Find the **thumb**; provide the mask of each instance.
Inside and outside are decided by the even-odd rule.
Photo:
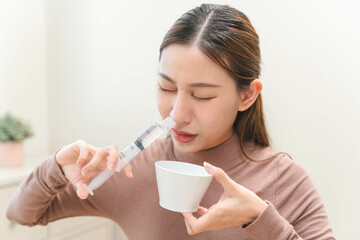
[[[214,177],[216,181],[220,183],[224,189],[225,190],[229,189],[232,185],[232,181],[228,175],[220,168],[214,166],[206,162],[204,162],[204,167],[206,171]]]

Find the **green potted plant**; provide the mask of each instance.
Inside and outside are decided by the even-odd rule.
[[[24,151],[23,140],[24,140],[34,135],[30,126],[15,116],[8,112],[4,115],[0,117],[0,167],[18,167],[23,165],[24,159]]]

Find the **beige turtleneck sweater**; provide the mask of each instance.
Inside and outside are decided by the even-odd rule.
[[[43,224],[63,218],[74,216],[101,216],[111,219],[121,226],[129,240],[155,239],[159,240],[182,239],[258,239],[262,240],[273,239],[277,240],[286,239],[334,239],[322,201],[310,178],[303,168],[283,154],[275,155],[271,148],[257,148],[250,144],[246,146],[247,153],[254,159],[265,159],[271,157],[268,161],[256,162],[247,160],[241,152],[237,133],[219,146],[208,150],[192,154],[183,154],[177,151],[172,142],[171,138],[164,140],[157,140],[133,160],[134,178],[129,180],[123,173],[117,173],[85,200],[79,199],[73,186],[68,181],[55,160],[56,155],[50,157],[32,172],[28,178],[24,180],[12,197],[7,212],[8,218],[21,224],[30,225]],[[217,231],[208,231],[191,236],[187,234],[183,216],[179,213],[166,210],[160,207],[156,182],[154,162],[160,160],[174,160],[188,162],[201,165],[206,161],[224,170],[233,180],[254,192],[269,203],[268,208],[252,223],[245,228],[239,226]],[[208,208],[218,201],[223,191],[220,185],[214,179],[200,204]]]

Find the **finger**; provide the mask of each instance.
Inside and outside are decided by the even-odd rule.
[[[228,190],[230,190],[233,186],[233,182],[229,176],[220,168],[214,166],[206,162],[204,162],[204,166],[205,170],[215,178],[215,180],[221,184],[225,191]]]
[[[82,176],[89,175],[90,173],[95,174],[95,171],[98,170],[98,165],[99,167],[100,163],[106,161],[108,156],[108,152],[103,149],[99,148],[97,148],[94,157],[90,160],[82,170]]]
[[[80,148],[80,153],[76,163],[76,167],[78,170],[82,169],[82,168],[86,163],[88,160],[90,151],[89,146],[84,145],[86,144],[81,144],[79,148]]]
[[[194,233],[190,224],[189,225],[189,221],[192,217],[193,219],[193,217],[192,213],[182,213],[183,217],[184,215],[184,220],[187,230],[187,231],[189,235],[193,235]]]
[[[133,170],[132,166],[128,163],[123,169],[125,173],[126,176],[131,179],[134,177],[133,174]]]
[[[201,214],[199,215],[203,215],[209,210],[207,208],[200,206],[198,206],[197,213]]]
[[[116,168],[119,158],[119,151],[117,147],[113,145],[112,146],[108,146],[104,148],[109,152],[109,159],[107,163],[107,168],[111,170],[114,170]]]
[[[84,182],[82,181],[80,181],[76,183],[77,192],[77,196],[81,199],[86,199],[89,195],[89,194],[85,187],[84,186]]]
[[[184,214],[186,213],[183,213],[184,217],[185,227],[186,225],[186,230],[188,233],[189,235],[191,231],[192,233],[192,230],[191,230],[189,225],[187,221],[187,219]]]
[[[182,213],[184,217],[185,223],[187,226],[188,233],[189,235],[193,235],[207,230],[210,230],[210,224],[209,217],[208,219],[205,215],[200,217],[199,219],[195,218],[192,213]]]

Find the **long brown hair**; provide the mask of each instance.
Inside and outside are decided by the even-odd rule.
[[[248,89],[251,81],[255,79],[259,78],[261,70],[261,56],[259,44],[259,38],[255,30],[247,16],[243,13],[227,5],[207,4],[203,4],[183,14],[174,24],[166,34],[160,47],[160,59],[163,49],[172,44],[178,44],[192,46],[196,46],[213,61],[225,70],[236,82],[237,90],[240,92]],[[252,142],[261,147],[266,147],[270,145],[269,138],[265,125],[261,94],[259,94],[258,98],[250,108],[242,112],[239,111],[233,125],[234,131],[238,133],[240,141],[240,146],[242,151],[247,158],[252,159],[244,152],[244,142]]]

